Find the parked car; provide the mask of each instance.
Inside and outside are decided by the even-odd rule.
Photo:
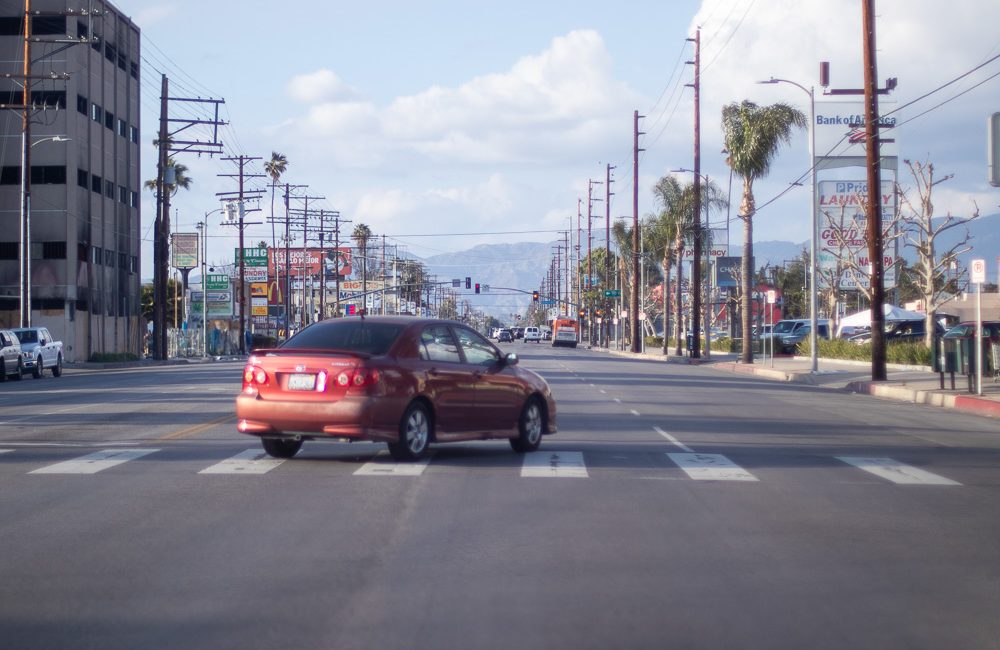
[[[976,336],[976,322],[963,322],[954,326],[942,335],[945,338],[971,338]],[[983,338],[992,342],[1000,342],[1000,321],[983,321]]]
[[[913,320],[890,321],[885,322],[884,335],[886,343],[895,342],[921,342],[925,341],[926,323],[925,319],[911,319]],[[850,337],[849,341],[859,344],[871,342],[871,333],[870,329]],[[940,325],[936,325],[936,334],[941,335],[944,331]]]
[[[524,329],[523,340],[525,343],[530,342],[540,343],[541,339],[541,332],[538,327],[529,326]]]
[[[13,332],[8,330],[0,329],[0,381],[5,381],[10,375],[16,380],[20,380],[25,372],[23,363],[22,352],[19,340]]]
[[[18,337],[22,351],[22,358],[25,371],[31,371],[33,377],[37,379],[42,377],[45,369],[49,369],[54,377],[59,377],[62,373],[63,364],[62,341],[55,341],[46,327],[31,327],[27,328],[15,328],[11,330]]]
[[[522,339],[524,334],[524,328],[520,327],[511,328],[511,333],[514,339]]]
[[[290,458],[298,452],[304,440],[323,439],[384,441],[396,460],[416,460],[425,454],[429,443],[505,438],[518,453],[538,450],[543,434],[556,433],[556,405],[548,384],[538,374],[519,366],[516,354],[506,354],[473,329],[454,321],[392,316],[324,320],[311,325],[275,349],[255,351],[243,371],[242,391],[236,399],[237,430],[261,438],[264,450],[273,457]]]
[[[761,337],[766,349],[772,344],[775,353],[791,353],[795,351],[799,343],[808,337],[811,329],[810,319],[785,319],[773,324],[772,333]],[[831,335],[830,322],[826,319],[818,319],[817,324],[817,333],[819,337],[829,339]]]
[[[507,329],[501,329],[498,335],[497,340],[499,342],[513,342],[514,339],[511,330]]]

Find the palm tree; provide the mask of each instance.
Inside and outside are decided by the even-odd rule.
[[[359,223],[354,228],[351,236],[360,252],[362,260],[362,288],[364,304],[367,304],[367,244],[373,235],[371,229],[365,223]]]
[[[612,224],[611,233],[618,253],[617,258],[622,290],[622,304],[630,305],[631,292],[638,289],[637,279],[630,276],[632,267],[630,262],[633,258],[633,228],[622,221],[616,221]],[[632,332],[622,329],[631,336]],[[633,319],[629,318],[627,322],[631,323]]]
[[[755,211],[753,184],[755,180],[766,176],[781,144],[789,142],[794,129],[806,127],[807,119],[803,112],[787,104],[777,103],[763,107],[744,99],[742,103],[730,103],[722,108],[722,126],[725,147],[729,153],[726,161],[733,171],[743,178],[743,194],[740,206],[739,216],[744,222],[744,238],[741,271],[742,278],[741,317],[743,342],[741,360],[745,363],[753,363],[751,312],[753,270],[751,266],[753,257],[752,222]]]
[[[275,193],[276,187],[280,178],[287,169],[288,163],[286,156],[280,153],[272,151],[270,160],[264,164],[264,169],[266,174],[271,180],[272,195],[271,200],[272,249],[276,249],[276,237],[274,211]],[[275,278],[276,285],[280,287],[280,269],[277,263],[277,258],[274,254]]]
[[[683,219],[683,205],[684,195],[682,185],[672,176],[664,176],[653,187],[654,200],[661,210],[650,221],[649,233],[647,237],[647,247],[659,256],[661,269],[664,279],[662,295],[663,307],[663,334],[662,353],[667,355],[670,332],[669,294],[670,288],[670,272],[675,256],[675,245],[679,228]]]
[[[178,163],[171,157],[167,159],[166,167],[174,169],[175,178],[173,183],[165,183],[165,188],[171,195],[175,194],[178,189],[189,189],[194,180],[187,174],[189,170],[184,164]],[[144,188],[155,192],[157,188],[157,179],[149,179],[144,184]]]

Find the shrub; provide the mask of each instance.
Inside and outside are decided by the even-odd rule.
[[[871,343],[867,342],[859,345],[843,339],[828,340],[820,338],[818,353],[819,358],[871,361]],[[896,364],[913,365],[931,365],[931,351],[919,342],[890,342],[886,348],[887,362]],[[798,345],[797,354],[805,356],[810,355],[810,345],[807,338]]]

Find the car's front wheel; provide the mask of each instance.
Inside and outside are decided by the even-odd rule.
[[[519,433],[517,437],[510,439],[510,445],[517,453],[523,453],[535,451],[539,448],[544,428],[544,416],[541,405],[536,397],[531,397],[524,407],[519,420]]]
[[[393,443],[387,443],[391,455],[396,461],[416,461],[426,452],[431,437],[432,429],[431,419],[425,405],[419,402],[414,402],[408,407],[401,420],[398,441]]]
[[[285,438],[261,438],[262,445],[266,453],[272,457],[286,459],[294,457],[302,446],[303,442],[301,439]]]
[[[23,378],[24,372],[23,362],[19,357],[18,361],[16,374],[13,377],[14,380],[19,381]]]
[[[52,375],[55,377],[60,377],[62,373],[63,365],[63,359],[61,353],[57,359],[57,363],[52,369]]]

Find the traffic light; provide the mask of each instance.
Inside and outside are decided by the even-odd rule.
[[[466,276],[465,281],[465,288],[470,290],[471,286],[471,277]]]
[[[475,292],[476,294],[480,294],[481,289],[480,287],[480,283],[476,283],[475,286]]]
[[[532,295],[532,299],[534,302],[538,302],[540,298],[539,293],[539,291],[535,290],[537,291],[533,291]]]
[[[578,313],[579,317],[582,318],[584,317],[586,312],[585,311],[584,309],[580,309]]]

